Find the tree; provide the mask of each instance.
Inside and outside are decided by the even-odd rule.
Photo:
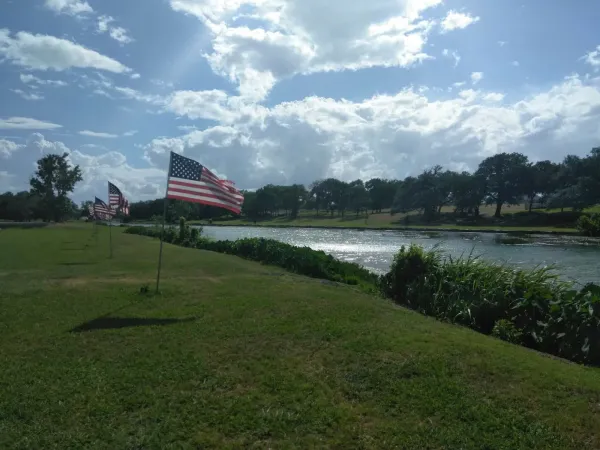
[[[527,195],[528,201],[528,209],[531,213],[535,199],[539,194],[544,200],[550,194],[556,190],[556,182],[559,169],[558,165],[547,160],[545,161],[540,161],[532,165],[528,165],[523,182],[526,196]]]
[[[501,153],[487,158],[480,163],[477,174],[485,179],[487,203],[496,205],[495,217],[500,218],[503,204],[516,204],[520,203],[522,197],[526,192],[525,180],[527,175],[528,162],[528,158],[524,155],[517,153]]]
[[[68,154],[64,153],[62,156],[53,154],[47,155],[37,161],[37,170],[34,176],[30,179],[31,193],[40,197],[40,213],[42,218],[46,221],[52,220],[59,222],[72,213],[72,204],[67,195],[73,191],[76,183],[82,180],[81,170],[79,166],[71,167],[67,159]]]
[[[454,176],[452,187],[452,201],[458,213],[473,213],[476,217],[479,216],[479,209],[485,196],[485,181],[481,175],[473,175],[468,172],[463,172]]]

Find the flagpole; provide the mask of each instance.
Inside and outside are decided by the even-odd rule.
[[[108,204],[107,204],[109,211],[109,257],[111,260],[113,256],[112,241],[112,214],[110,214],[110,185],[108,185]]]
[[[171,173],[172,157],[172,153],[171,151],[169,165],[167,176],[167,185],[165,190],[164,205],[163,217],[161,233],[160,238],[160,244],[158,266],[157,270],[156,289],[156,293],[160,292],[159,291],[159,287],[161,270],[162,260],[163,246],[163,242],[165,227],[167,209],[168,197],[167,199],[168,191],[168,183],[169,177]]]

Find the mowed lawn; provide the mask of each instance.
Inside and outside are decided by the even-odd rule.
[[[67,225],[43,229],[0,231],[0,448],[107,448],[263,448],[568,449],[600,449],[600,370],[567,363],[457,327],[443,324],[350,288],[290,274],[284,271],[224,255],[165,245],[162,295],[140,295],[140,287],[148,283],[152,292],[159,242],[113,230],[114,258],[108,259],[108,229],[102,226],[94,237],[91,226]]]

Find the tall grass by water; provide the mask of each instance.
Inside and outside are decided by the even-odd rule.
[[[456,258],[445,258],[438,250],[426,251],[415,245],[408,247],[403,247],[395,257],[389,273],[382,277],[381,284],[382,293],[396,302],[427,315],[469,327],[485,334],[493,334],[508,341],[582,363],[600,365],[600,286],[589,284],[579,291],[571,283],[562,281],[547,268],[520,270],[503,265],[493,264],[471,256]]]

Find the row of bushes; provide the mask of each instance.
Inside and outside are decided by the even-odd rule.
[[[284,268],[292,272],[312,277],[353,285],[359,285],[365,289],[375,291],[378,285],[378,276],[357,264],[340,261],[322,251],[316,251],[306,247],[297,247],[274,240],[261,238],[250,238],[233,241],[214,241],[201,236],[201,229],[188,227],[183,221],[178,228],[172,227],[166,227],[164,235],[164,242],[172,243],[178,245],[234,255],[247,259]],[[125,233],[149,236],[159,238],[161,233],[161,228],[134,226],[127,229]]]
[[[517,270],[489,263],[477,258],[468,257],[456,259],[446,258],[438,251],[425,251],[419,246],[403,247],[395,257],[389,272],[381,278],[356,264],[339,261],[323,252],[293,246],[269,239],[242,239],[235,241],[213,241],[202,237],[200,229],[188,227],[183,220],[179,228],[167,227],[164,236],[165,242],[239,256],[243,258],[282,267],[298,274],[361,286],[369,290],[378,290],[387,298],[429,316],[466,326],[485,334],[491,334],[502,339],[581,363],[600,365],[600,286],[591,284],[578,291],[573,289],[572,284],[561,281],[547,269]],[[129,227],[125,232],[160,238],[160,228]]]
[[[395,257],[389,272],[381,278],[381,292],[396,302],[427,315],[466,326],[485,334],[491,334],[505,340],[578,362],[596,365],[600,365],[600,286],[590,284],[576,291],[571,283],[562,282],[546,268],[531,270],[517,270],[483,261],[477,258],[469,257],[456,259],[446,258],[438,251],[425,251],[419,246],[402,247]]]

